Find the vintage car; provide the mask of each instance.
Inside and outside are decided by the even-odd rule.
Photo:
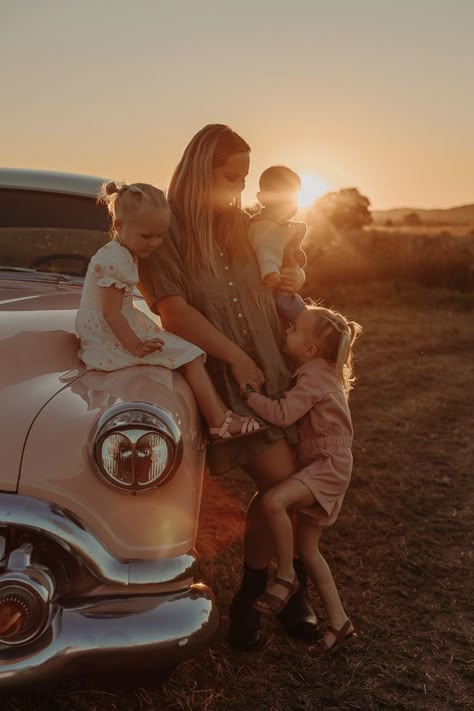
[[[0,438],[2,457],[0,472],[0,687],[17,686],[91,670],[160,668],[178,663],[207,646],[219,622],[214,597],[208,586],[198,581],[198,558],[195,548],[203,480],[206,468],[206,436],[191,390],[180,373],[153,366],[135,366],[112,372],[87,371],[77,356],[78,342],[73,327],[89,258],[109,239],[107,212],[95,202],[101,178],[41,171],[0,169]],[[138,293],[135,303],[155,319]]]

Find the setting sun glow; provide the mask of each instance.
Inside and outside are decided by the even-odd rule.
[[[317,198],[329,191],[331,187],[325,179],[316,174],[300,174],[302,186],[298,194],[298,203],[299,207],[307,207]]]

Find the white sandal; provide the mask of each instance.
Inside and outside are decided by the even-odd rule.
[[[210,443],[215,444],[219,444],[234,439],[238,439],[260,432],[267,430],[269,426],[262,423],[254,417],[243,417],[239,415],[231,410],[226,410],[224,417],[224,421],[220,427],[209,428],[209,435]],[[234,416],[240,418],[240,431],[233,433],[229,432],[230,425]]]

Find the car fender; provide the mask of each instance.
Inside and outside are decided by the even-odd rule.
[[[69,373],[70,384],[50,400],[35,419],[27,438],[21,468],[18,493],[57,504],[67,509],[88,526],[114,555],[126,559],[153,559],[183,555],[195,546],[205,463],[205,448],[200,415],[190,388],[180,373],[155,366],[137,366],[109,373],[92,371],[79,374]],[[122,491],[110,485],[99,475],[90,453],[89,440],[97,420],[114,404],[138,402],[154,403],[168,412],[177,424],[183,438],[183,457],[173,477],[162,486],[135,494]]]

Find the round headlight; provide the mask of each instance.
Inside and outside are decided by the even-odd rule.
[[[170,414],[158,407],[145,403],[129,403],[115,406],[101,416],[92,434],[91,447],[91,455],[100,473],[108,483],[123,490],[136,492],[146,490],[164,484],[175,472],[181,460],[182,454],[182,443],[180,431]]]

